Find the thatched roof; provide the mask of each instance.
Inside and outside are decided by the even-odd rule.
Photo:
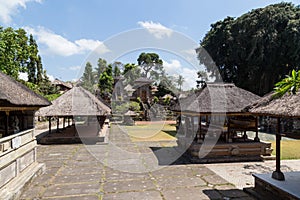
[[[288,93],[283,96],[279,98],[275,98],[274,96],[274,92],[269,93],[253,104],[245,108],[245,111],[248,111],[254,114],[263,115],[275,116],[282,117],[300,117],[300,91],[299,91],[295,94],[288,94]]]
[[[18,82],[4,73],[0,72],[0,100],[2,100],[2,103],[5,103],[5,105],[10,104],[10,106],[20,106],[41,107],[50,105],[51,103],[46,99],[40,95],[35,93],[24,85]]]
[[[213,83],[208,83],[202,89],[194,93],[183,99],[179,99],[179,103],[173,109],[177,111],[187,112],[208,114],[213,113],[238,113],[242,111],[246,106],[258,100],[260,97],[254,94],[243,89],[237,87],[233,84]]]
[[[55,79],[52,83],[53,85],[66,87],[66,88],[70,89],[74,86],[70,83],[69,83],[62,81],[58,79]]]
[[[81,87],[74,87],[68,91],[58,98],[52,102],[52,105],[41,109],[35,114],[38,116],[99,116],[110,115],[111,109],[107,106],[95,96],[88,91]]]

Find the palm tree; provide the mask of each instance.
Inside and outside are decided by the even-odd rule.
[[[294,94],[299,90],[300,86],[300,70],[298,71],[293,70],[291,74],[291,76],[287,75],[286,78],[283,79],[279,82],[275,84],[275,95],[276,97],[280,97],[284,95],[284,94],[288,92]]]
[[[180,92],[184,81],[184,77],[181,75],[179,75],[177,80],[177,84],[179,87]]]

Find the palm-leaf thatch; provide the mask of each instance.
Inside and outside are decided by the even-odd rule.
[[[52,105],[41,109],[36,113],[36,116],[101,116],[110,115],[111,109],[107,106],[95,96],[88,91],[81,87],[74,87],[68,91],[58,98],[52,102]]]
[[[0,73],[0,100],[2,106],[23,106],[38,107],[47,106],[51,104],[49,101],[40,95],[34,92],[28,88],[24,85],[18,82],[17,81],[1,72]]]
[[[199,91],[189,96],[183,100],[179,100],[179,106],[178,103],[175,110],[185,112],[200,113],[204,114],[217,113],[238,113],[242,111],[246,106],[258,100],[260,97],[250,92],[243,89],[237,87],[233,84],[209,83]]]
[[[253,104],[245,108],[245,111],[247,111],[254,114],[262,115],[266,115],[280,117],[300,117],[300,93],[299,91],[295,94],[291,94],[287,93],[285,94],[281,97],[277,97],[277,98],[274,96],[274,92],[269,93]]]

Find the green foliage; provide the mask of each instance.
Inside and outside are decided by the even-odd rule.
[[[170,97],[168,95],[164,100],[164,104],[167,105],[169,105],[171,101]]]
[[[141,76],[141,72],[140,68],[136,65],[132,63],[128,63],[124,65],[124,68],[123,75],[125,79],[127,84],[129,84],[133,85],[133,82],[138,78]]]
[[[43,96],[48,99],[50,101],[52,101],[56,99],[62,95],[60,94],[51,94]]]
[[[287,74],[292,70],[294,66],[300,66],[300,7],[294,5],[290,3],[282,3],[271,5],[266,7],[253,10],[237,18],[228,17],[211,25],[211,28],[200,43],[203,48],[198,48],[197,52],[200,64],[204,64],[208,72],[218,81],[222,79],[225,82],[233,82],[238,86],[260,95],[270,92],[276,82],[283,78],[283,74]]]
[[[296,94],[300,87],[300,70],[298,71],[292,70],[291,76],[289,75],[285,76],[287,77],[283,79],[282,80],[275,84],[275,89],[274,87],[276,97],[280,97],[284,95],[284,94],[288,92],[289,93]]]
[[[93,68],[90,62],[87,62],[85,68],[83,75],[81,79],[82,79],[82,87],[86,89],[91,92],[95,91],[94,90],[95,79],[94,78]]]
[[[113,87],[113,80],[112,71],[112,67],[113,66],[109,65],[108,66],[100,76],[99,78],[98,85],[100,92],[100,94],[103,98],[110,97],[112,93]]]
[[[104,59],[100,58],[98,59],[97,68],[95,68],[96,72],[96,77],[95,75],[96,80],[98,80],[100,76],[100,74],[104,72],[107,67],[107,61]]]
[[[133,101],[129,101],[131,102],[122,103],[113,107],[115,107],[114,111],[117,113],[122,114],[123,114],[127,112],[129,110],[137,112],[140,111],[140,103]]]
[[[150,78],[154,80],[158,80],[160,74],[164,73],[163,66],[163,61],[160,59],[158,54],[154,53],[144,53],[144,52],[140,54],[137,60],[138,61],[138,65],[142,67],[143,71],[143,76]]]
[[[156,96],[154,96],[153,99],[153,103],[158,103],[159,102],[159,98]]]

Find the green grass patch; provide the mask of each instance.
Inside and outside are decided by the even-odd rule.
[[[127,126],[123,126],[123,128],[128,134],[133,142],[138,142],[143,141],[147,142],[148,141],[152,142],[155,141],[157,142],[162,141],[174,141],[177,139],[174,137],[176,134],[176,127],[173,125],[161,123],[152,123],[148,125],[141,125]]]
[[[285,160],[292,159],[300,159],[300,140],[283,140],[285,141],[281,141],[281,159]],[[273,150],[272,155],[276,155],[276,143],[275,141],[271,141]]]

